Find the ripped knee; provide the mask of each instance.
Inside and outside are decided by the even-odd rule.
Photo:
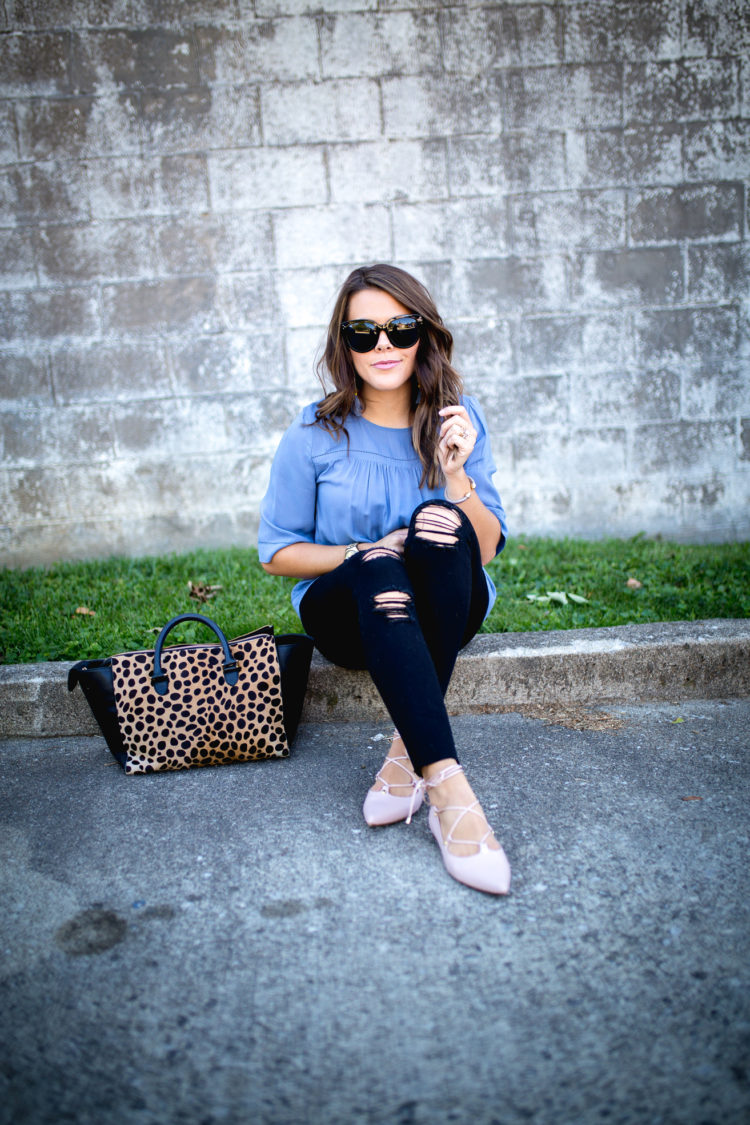
[[[458,541],[458,530],[461,525],[461,515],[453,508],[437,505],[424,507],[416,515],[414,525],[415,536],[441,546],[454,546]]]
[[[373,600],[373,607],[375,611],[384,615],[390,621],[409,620],[411,616],[411,598],[408,593],[394,590],[374,595]]]

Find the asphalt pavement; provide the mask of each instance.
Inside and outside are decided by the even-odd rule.
[[[367,829],[360,804],[385,751],[387,726],[375,723],[306,723],[288,760],[126,778],[99,737],[9,740],[0,743],[2,882],[0,1021],[0,1121],[17,1125],[319,1125],[470,1125],[626,1125],[745,1125],[750,1118],[750,877],[748,873],[750,699],[614,706],[598,729],[574,729],[515,713],[456,716],[453,721],[464,765],[509,855],[514,872],[511,895],[498,899],[458,885],[446,874],[422,809],[410,826]]]

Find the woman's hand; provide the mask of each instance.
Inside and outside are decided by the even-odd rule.
[[[369,544],[363,544],[363,549],[368,549],[372,547],[383,547],[395,551],[399,554],[403,554],[405,541],[408,533],[408,528],[400,528],[386,535],[375,543]]]
[[[443,420],[439,433],[437,453],[440,464],[447,481],[462,469],[474,448],[477,435],[465,407],[457,405],[442,408],[439,413]]]

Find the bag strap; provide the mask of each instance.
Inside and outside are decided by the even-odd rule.
[[[225,659],[223,670],[226,682],[230,685],[236,684],[239,676],[238,666],[231,653],[227,639],[218,625],[208,617],[198,614],[187,613],[179,615],[171,619],[162,629],[157,639],[154,655],[154,670],[151,681],[157,693],[162,695],[166,694],[168,677],[162,672],[161,658],[163,645],[168,633],[179,623],[190,620],[204,624],[214,632],[221,645]]]

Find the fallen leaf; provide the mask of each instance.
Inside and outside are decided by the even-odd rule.
[[[571,593],[568,593],[568,598],[577,604],[588,604],[589,598],[579,595]]]
[[[189,596],[194,599],[202,603],[208,602],[218,592],[222,590],[222,585],[210,585],[200,582],[196,583],[188,581]]]
[[[690,796],[681,797],[680,799],[684,801],[702,801],[703,797],[692,795]]]
[[[672,724],[680,724],[685,722],[684,718],[680,717],[677,718],[671,721]]]
[[[547,596],[553,601],[562,605],[568,605],[568,600],[566,594],[561,591],[547,591]]]
[[[83,616],[88,616],[92,617],[96,615],[95,611],[92,610],[87,607],[83,606],[78,606],[74,612],[75,614]]]
[[[642,583],[637,579],[633,577],[629,577],[626,583],[627,587],[634,590],[642,588]]]

